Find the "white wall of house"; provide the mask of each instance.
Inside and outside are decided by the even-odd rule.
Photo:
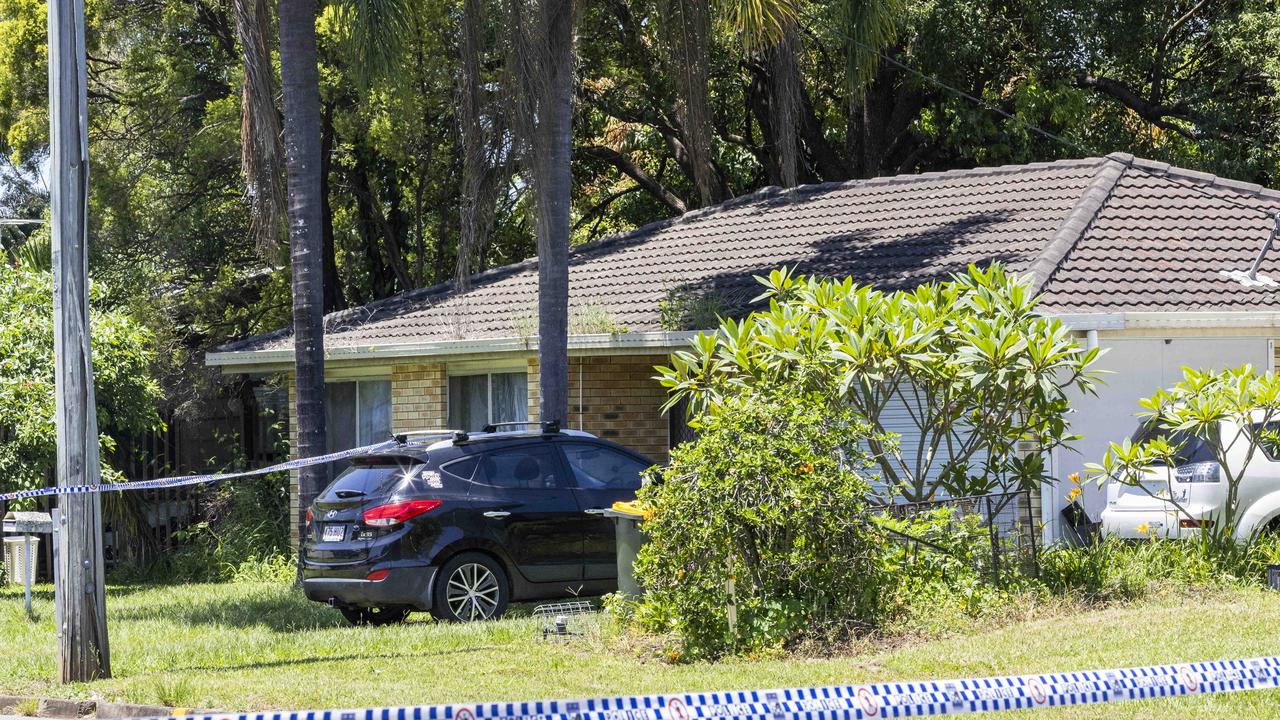
[[[1065,479],[1073,472],[1083,473],[1085,463],[1100,462],[1109,443],[1123,441],[1137,426],[1138,400],[1181,380],[1183,366],[1220,369],[1248,362],[1263,370],[1271,368],[1271,336],[1248,337],[1172,335],[1168,337],[1131,337],[1103,332],[1098,345],[1106,350],[1099,362],[1099,368],[1110,372],[1095,396],[1074,394],[1069,419],[1073,433],[1083,436],[1073,447],[1077,452],[1058,450],[1053,459],[1053,469],[1058,485],[1046,490],[1045,509],[1053,536],[1062,537],[1057,523],[1071,485]],[[1090,481],[1084,483],[1084,504],[1091,517],[1096,521],[1105,507],[1105,491]]]

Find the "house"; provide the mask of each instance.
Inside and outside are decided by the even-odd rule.
[[[651,369],[698,330],[714,327],[716,314],[745,314],[759,289],[753,276],[786,264],[809,274],[843,277],[891,290],[945,278],[972,263],[999,261],[1030,277],[1047,313],[1059,316],[1086,344],[1108,349],[1100,364],[1111,372],[1098,397],[1077,397],[1070,422],[1082,441],[1047,458],[1054,477],[1064,479],[1134,430],[1137,399],[1177,380],[1183,365],[1220,367],[1248,362],[1265,369],[1274,367],[1274,339],[1280,336],[1280,293],[1269,277],[1280,278],[1280,247],[1264,256],[1257,281],[1244,277],[1273,230],[1280,192],[1115,153],[1107,157],[850,181],[759,192],[577,248],[571,253],[570,424],[631,447],[661,461],[683,432],[681,415],[660,413],[665,397]],[[536,260],[477,274],[470,291],[458,294],[449,284],[418,290],[327,317],[326,374],[329,384],[331,447],[338,448],[385,438],[392,428],[476,428],[489,421],[537,420]],[[289,373],[293,361],[290,331],[284,330],[217,348],[207,362],[232,373]],[[1041,494],[1046,537],[1055,537],[1065,486]],[[1085,499],[1095,518],[1106,499],[1091,489]]]

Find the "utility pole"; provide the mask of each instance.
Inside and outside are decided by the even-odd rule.
[[[84,0],[48,0],[48,41],[51,221],[54,297],[57,465],[57,485],[96,485],[99,481],[98,434],[89,330],[87,240],[88,149]],[[58,559],[55,570],[56,605],[58,609],[59,673],[61,683],[84,682],[111,676],[106,620],[100,496],[96,493],[59,495]]]

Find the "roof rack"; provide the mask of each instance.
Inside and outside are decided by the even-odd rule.
[[[560,425],[559,421],[511,421],[507,422],[491,423],[486,425],[482,428],[483,432],[489,433],[493,433],[497,432],[499,428],[508,427],[523,427],[538,426],[543,434],[556,434],[560,432]]]
[[[424,429],[394,433],[392,434],[398,444],[405,445],[412,439],[418,441],[434,438],[449,438],[456,442],[465,442],[468,436],[465,431],[453,429]]]

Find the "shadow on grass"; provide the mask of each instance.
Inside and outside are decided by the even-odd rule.
[[[194,625],[212,625],[235,628],[262,627],[281,633],[346,626],[346,622],[337,611],[305,599],[297,590],[285,587],[271,587],[259,589],[252,595],[246,596],[243,590],[233,585],[204,585],[198,587],[206,592],[169,598],[158,598],[143,605],[133,605],[116,610],[111,616],[118,621],[164,621]],[[218,591],[226,589],[225,595]]]
[[[106,590],[107,600],[124,598],[139,592],[155,588],[154,586],[136,585],[107,585]],[[53,602],[55,598],[53,584],[42,583],[32,587],[32,602]],[[0,588],[0,601],[12,599],[22,601],[25,595],[24,588],[20,585],[10,585]]]
[[[247,663],[238,665],[225,665],[217,666],[201,665],[171,668],[170,672],[209,672],[214,673],[313,665],[319,664],[345,662],[363,662],[384,660],[426,659],[494,650],[498,646],[480,646],[476,647],[415,653],[367,653],[311,657]]]

